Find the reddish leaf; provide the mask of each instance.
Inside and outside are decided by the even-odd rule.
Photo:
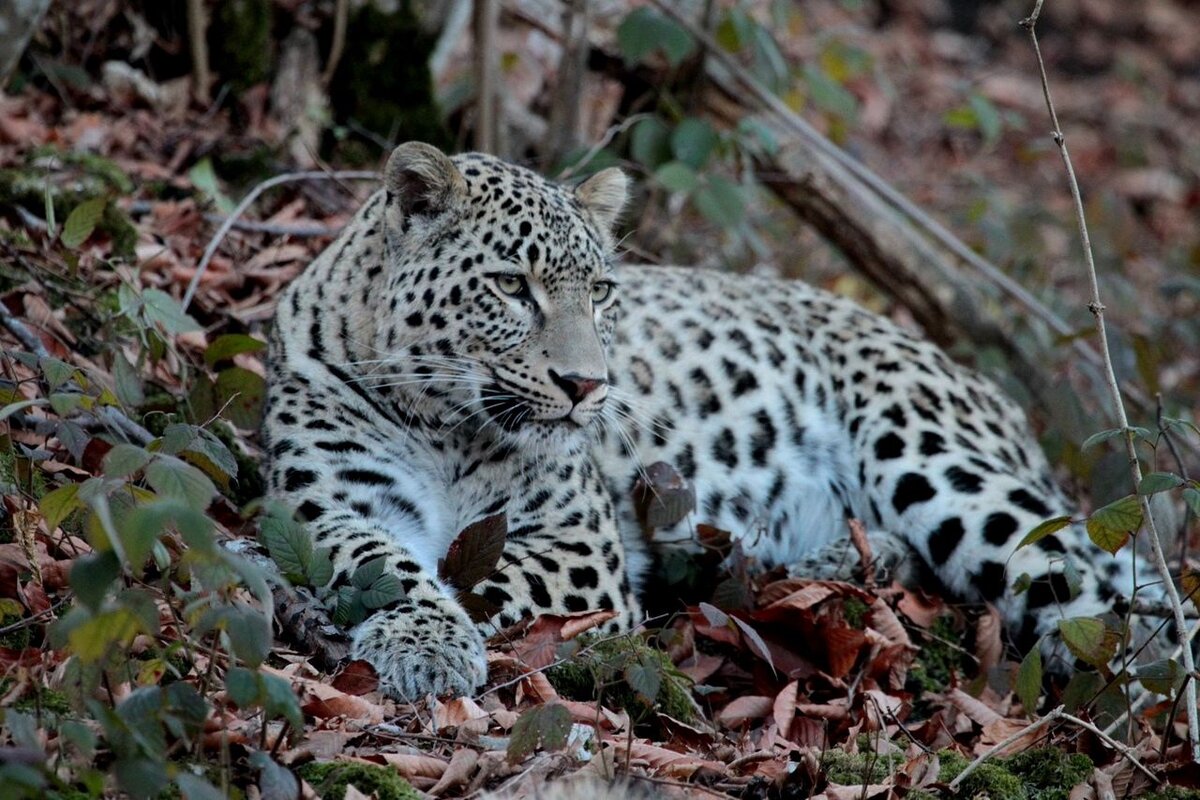
[[[363,660],[353,660],[333,678],[332,685],[341,692],[355,696],[363,695],[376,690],[378,686],[378,676],[373,667],[367,662]]]

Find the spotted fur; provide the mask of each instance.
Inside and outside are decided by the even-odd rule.
[[[353,630],[355,655],[374,663],[389,691],[401,696],[472,691],[486,678],[483,637],[502,625],[542,612],[613,609],[617,629],[636,622],[652,548],[692,547],[691,519],[645,542],[628,497],[642,465],[662,460],[673,464],[697,487],[698,519],[729,530],[765,565],[818,561],[845,536],[845,518],[856,517],[906,543],[952,592],[998,605],[1015,635],[1028,641],[1052,630],[1057,619],[1106,611],[1133,586],[1130,562],[1101,553],[1074,527],[1014,553],[1019,538],[1044,519],[1072,510],[1054,484],[1022,412],[990,382],[952,362],[935,346],[848,301],[801,283],[683,268],[613,267],[611,230],[626,196],[625,177],[608,169],[573,190],[486,155],[447,156],[426,145],[407,144],[392,154],[381,190],[281,298],[271,342],[269,403],[264,430],[272,495],[295,506],[321,545],[333,549],[334,586],[346,582],[358,565],[382,555],[407,592],[406,597]],[[500,569],[479,590],[501,610],[476,627],[436,575],[438,562],[459,529],[502,510],[511,527]],[[1083,589],[1072,598],[1063,569],[1070,560]],[[1016,595],[1009,586],[1021,572],[1034,578],[1028,591]]]

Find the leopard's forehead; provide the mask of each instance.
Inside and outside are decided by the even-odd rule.
[[[596,227],[572,189],[548,180],[532,171],[485,154],[469,153],[453,157],[469,188],[464,227],[474,232],[476,242],[490,250],[498,259],[531,269],[534,275],[551,289],[563,281],[592,277],[609,263],[609,251],[605,235]]]

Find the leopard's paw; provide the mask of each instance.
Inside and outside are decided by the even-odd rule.
[[[447,597],[434,608],[414,603],[404,603],[395,608],[376,613],[354,629],[352,636],[352,656],[369,662],[379,675],[381,689],[399,699],[414,701],[429,695],[470,695],[485,681],[487,673],[486,653],[482,637],[461,608]]]

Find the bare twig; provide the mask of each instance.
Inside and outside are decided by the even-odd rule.
[[[334,21],[334,28],[330,51],[324,71],[321,77],[321,84],[323,88],[328,88],[333,78],[344,51],[345,46],[349,11],[349,0],[337,0],[335,8]]]
[[[1123,431],[1131,478],[1136,492],[1143,478],[1136,448],[1135,434],[1129,425],[1124,403],[1113,365],[1109,348],[1097,274],[1079,185],[1052,99],[1045,67],[1036,33],[1036,26],[1044,0],[1037,0],[1031,15],[1020,23],[1028,32],[1038,65],[1044,97],[1052,125],[1052,137],[1059,150],[1067,174],[1092,295],[1088,308],[1093,315],[1097,332],[1105,379],[1119,427]],[[1173,581],[1150,504],[1148,495],[1139,495],[1154,564],[1163,581],[1163,588],[1172,607],[1177,630],[1181,633],[1188,629],[1182,603]],[[1194,761],[1200,762],[1200,711],[1197,707],[1196,681],[1189,681],[1186,688],[1186,705],[1189,741]],[[1196,672],[1191,647],[1183,646],[1181,654],[1185,671],[1189,674]]]
[[[187,0],[186,8],[189,44],[191,53],[193,69],[192,76],[194,97],[205,103],[208,99],[208,92],[211,76],[206,37],[207,33],[207,23],[204,0]]]
[[[1092,733],[1108,746],[1114,749],[1136,769],[1142,772],[1156,784],[1160,783],[1162,779],[1138,760],[1132,749],[1114,739],[1091,723],[1065,712],[1065,706],[1059,706],[1038,720],[1015,732],[980,755],[947,785],[950,792],[955,792],[968,776],[974,772],[983,763],[1001,753],[1014,743],[1029,736],[1056,721],[1065,720]]]
[[[610,127],[602,138],[597,142],[576,162],[559,173],[557,179],[561,181],[567,180],[593,160],[615,137],[626,130],[634,124],[650,116],[646,113],[637,113],[629,116],[616,125]]]
[[[49,353],[41,339],[22,322],[12,315],[4,303],[0,301],[0,323],[21,342],[25,348],[40,358],[49,357]]]
[[[204,273],[224,238],[252,203],[267,190],[286,183],[310,180],[378,180],[379,174],[372,171],[306,171],[280,175],[259,183],[248,193],[229,216],[223,222],[209,243],[186,290],[181,302],[182,308],[186,310],[194,296]]]

